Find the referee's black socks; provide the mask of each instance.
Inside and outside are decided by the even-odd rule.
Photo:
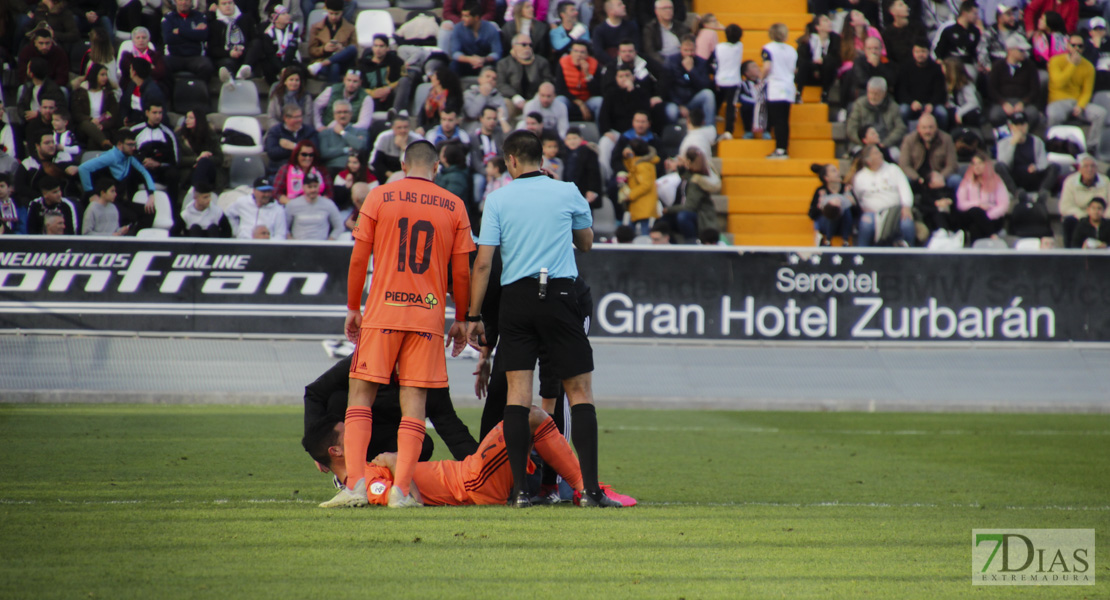
[[[598,438],[596,414],[594,404],[584,403],[571,406],[571,435],[574,446],[578,454],[585,490],[595,492],[599,490],[598,477]]]
[[[531,442],[531,431],[529,423],[530,407],[513,405],[509,404],[504,408],[503,426],[506,449],[513,477],[513,491],[510,497],[510,502],[515,501],[517,494],[526,489],[526,483],[528,452]]]

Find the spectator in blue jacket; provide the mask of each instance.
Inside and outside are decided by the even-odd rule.
[[[450,43],[451,69],[460,76],[478,75],[483,66],[495,64],[502,56],[503,49],[500,34],[496,26],[489,22],[482,20],[480,5],[474,1],[468,1],[461,10],[461,25],[453,29]]]
[[[134,132],[123,128],[116,135],[114,148],[78,166],[78,173],[83,191],[87,194],[93,192],[94,175],[107,169],[107,175],[119,183],[118,191],[121,198],[128,199],[138,190],[139,185],[145,185],[148,191],[155,191],[155,185],[151,175],[134,155],[137,146]],[[149,225],[154,213],[154,196],[152,193],[148,202],[144,208],[145,216],[139,219],[140,226],[132,228],[132,232]],[[130,202],[121,202],[121,208],[130,205]]]
[[[204,14],[192,9],[192,0],[175,0],[176,10],[165,15],[162,21],[162,32],[166,50],[166,64],[171,73],[189,71],[205,82],[211,79],[214,73],[214,68],[210,59],[204,55],[204,45],[209,36],[207,20]]]
[[[571,42],[579,40],[590,42],[590,33],[587,27],[578,20],[579,12],[575,3],[568,0],[564,0],[558,4],[559,24],[550,30],[549,39],[552,50],[553,59],[557,60],[560,56],[568,50]]]
[[[263,141],[264,150],[270,160],[269,175],[275,174],[281,165],[287,163],[298,143],[307,139],[318,145],[318,136],[314,130],[304,125],[304,111],[298,106],[288,103],[284,108],[282,114],[282,122],[275,125],[268,130]]]
[[[666,72],[667,84],[662,87],[670,92],[666,109],[667,121],[674,122],[692,106],[701,106],[704,115],[716,115],[715,100],[711,82],[709,65],[707,61],[695,55],[695,41],[693,36],[687,35],[682,37],[679,54],[668,59]]]

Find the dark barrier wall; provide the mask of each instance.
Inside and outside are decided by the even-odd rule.
[[[1110,254],[1073,251],[1029,254],[968,252],[955,254],[886,251],[806,252],[699,249],[654,251],[621,249],[593,254],[579,261],[596,300],[591,335],[750,340],[952,341],[1110,341]]]
[[[316,333],[341,335],[345,315],[347,270],[351,248],[350,244],[273,243],[173,240],[162,241],[0,236],[0,329],[119,330],[157,332]]]
[[[595,306],[591,335],[599,337],[764,340],[912,341],[1110,341],[1110,254],[1079,252],[949,254],[893,251],[800,252],[699,248],[684,249],[603,247],[579,257],[580,268],[593,290]],[[341,335],[350,244],[337,243],[264,243],[225,241],[160,241],[0,236],[0,329],[48,329]]]

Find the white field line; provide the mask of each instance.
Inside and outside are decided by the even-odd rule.
[[[1110,430],[1084,430],[1074,431],[1052,430],[996,430],[992,429],[974,430],[845,430],[823,429],[787,429],[739,426],[731,427],[705,427],[691,426],[683,427],[614,425],[616,426],[599,426],[602,430],[660,432],[734,432],[760,434],[826,434],[849,435],[884,435],[901,436],[924,435],[998,435],[1021,436],[1110,436]]]
[[[971,509],[995,509],[1025,511],[1050,510],[1065,511],[1082,511],[1105,512],[1110,511],[1110,505],[1102,506],[1066,506],[1060,505],[1026,506],[1009,505],[1003,506],[993,506],[974,503],[883,503],[879,502],[863,503],[833,501],[810,503],[756,502],[752,501],[744,502],[679,502],[641,502],[637,505],[650,506],[674,506],[679,507],[694,506],[717,507],[760,507],[783,508],[834,508],[838,507],[857,508],[948,508]]]
[[[984,505],[976,503],[922,503],[842,502],[833,500],[829,501],[806,503],[743,501],[737,502],[640,502],[638,506],[665,507],[719,507],[822,508],[930,508],[983,509]],[[0,505],[69,505],[92,506],[127,505],[165,505],[167,501],[141,500],[95,500],[75,501],[62,499],[47,501],[7,499],[0,498]],[[294,498],[255,498],[251,499],[175,500],[168,503],[184,505],[296,504],[317,504],[318,500]],[[1094,506],[1043,505],[1039,506],[1000,505],[985,507],[991,509],[1023,511],[1071,511],[1110,512],[1110,505]]]

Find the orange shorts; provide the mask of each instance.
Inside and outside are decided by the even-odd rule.
[[[430,333],[376,328],[361,328],[359,341],[353,354],[350,373],[351,377],[381,384],[388,384],[396,370],[399,385],[424,388],[444,388],[448,386],[448,381],[445,358],[444,338]]]

